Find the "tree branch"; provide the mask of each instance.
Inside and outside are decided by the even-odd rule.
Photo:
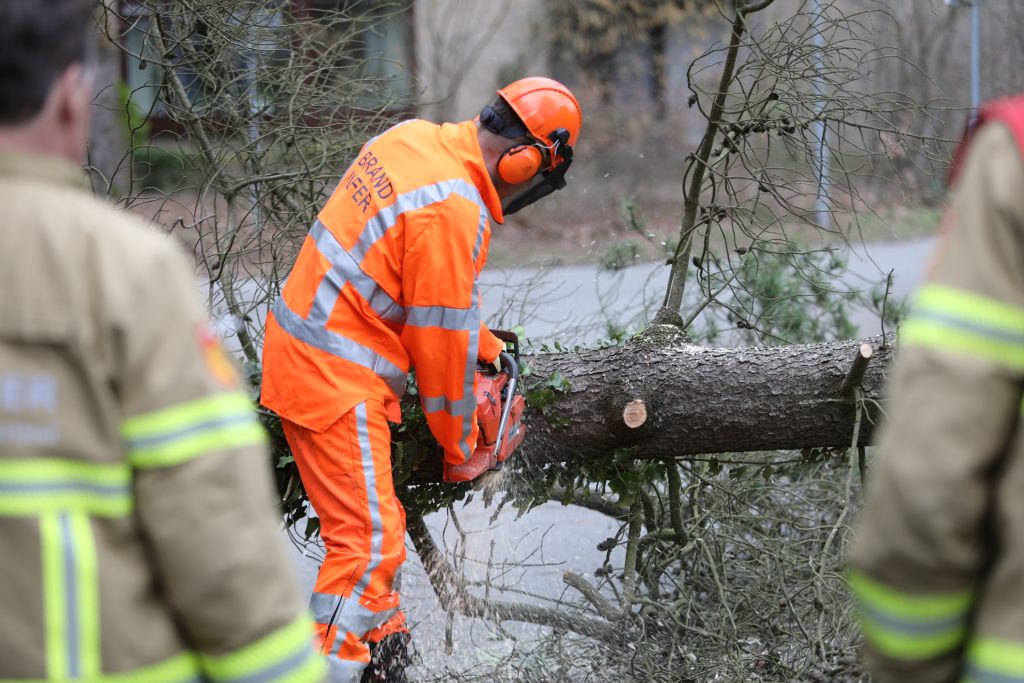
[[[738,10],[740,14],[745,15],[758,12],[773,4],[775,0],[760,0],[760,2],[752,2],[741,6]]]
[[[498,621],[516,621],[535,624],[570,631],[598,639],[612,645],[618,645],[629,640],[631,636],[628,629],[564,610],[555,610],[527,604],[482,599],[458,588],[460,584],[458,577],[436,546],[421,516],[411,515],[407,520],[407,530],[428,576],[430,582],[443,608],[447,610],[453,610],[465,616]]]
[[[742,36],[745,30],[744,15],[740,11],[735,18],[717,93],[708,117],[707,129],[693,161],[693,174],[688,188],[684,187],[684,214],[680,228],[680,239],[672,262],[666,294],[663,304],[653,321],[655,325],[666,324],[681,325],[682,321],[680,314],[696,223],[697,210],[699,206],[701,192],[713,145],[721,123],[726,101],[731,85]]]

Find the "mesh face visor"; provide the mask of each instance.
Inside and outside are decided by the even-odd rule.
[[[509,139],[514,139],[524,137],[532,137],[529,131],[524,123],[518,120],[511,122],[508,121],[491,107],[487,106],[481,112],[479,117],[482,124],[491,132]]]
[[[510,198],[507,204],[503,206],[503,215],[510,215],[566,186],[565,176],[573,158],[573,149],[569,143],[569,132],[565,129],[558,129],[548,137],[552,145],[545,147],[553,160],[559,158],[563,159],[557,166],[543,171],[529,187]]]

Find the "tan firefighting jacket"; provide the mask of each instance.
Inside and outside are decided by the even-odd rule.
[[[312,648],[312,627],[303,611],[272,511],[265,438],[231,365],[207,326],[191,269],[169,240],[87,194],[79,170],[63,162],[36,157],[0,156],[0,681],[87,681],[91,683],[184,683],[190,681],[316,681],[323,665]]]
[[[372,397],[385,405],[390,422],[400,422],[399,400],[405,390],[410,365],[415,367],[417,388],[430,429],[452,464],[461,464],[472,455],[478,437],[475,390],[477,360],[494,361],[504,345],[482,325],[477,278],[486,261],[490,235],[490,220],[503,221],[500,200],[484,164],[474,121],[440,125],[418,120],[399,124],[367,143],[341,180],[310,231],[267,324],[261,399],[264,405],[289,420],[320,433],[358,403]]]
[[[974,681],[978,683],[1024,682],[1024,432],[1020,423],[1024,378],[1024,166],[1021,149],[1002,122],[984,124],[972,141],[943,226],[944,232],[927,282],[917,291],[911,314],[900,330],[900,351],[892,373],[888,420],[869,479],[860,525],[851,552],[850,584],[859,601],[867,649],[866,662],[876,682]]]

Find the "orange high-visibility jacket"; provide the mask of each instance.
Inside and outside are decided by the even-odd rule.
[[[399,398],[404,392],[410,364],[415,367],[417,388],[430,427],[450,462],[461,463],[471,455],[477,440],[475,388],[477,358],[493,362],[504,346],[482,325],[477,280],[486,258],[490,235],[489,216],[499,223],[503,220],[500,200],[484,165],[474,121],[439,125],[417,120],[399,124],[367,143],[341,180],[307,236],[287,282],[267,321],[261,403],[284,418],[315,431],[323,431],[359,402],[373,398],[385,404],[390,422],[400,422]]]

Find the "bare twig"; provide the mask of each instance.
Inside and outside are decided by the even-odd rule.
[[[434,542],[422,518],[410,515],[407,521],[407,529],[432,585],[444,608],[457,611],[465,616],[482,618],[500,621],[511,620],[559,628],[595,638],[610,644],[620,643],[629,639],[629,633],[620,626],[613,627],[605,622],[558,610],[547,609],[533,605],[481,599],[467,592],[458,590],[459,577],[443,557]]]
[[[619,611],[607,600],[599,593],[597,589],[582,577],[571,572],[565,572],[563,575],[563,582],[580,592],[597,610],[601,616],[610,621],[616,621],[622,618],[623,614]]]

